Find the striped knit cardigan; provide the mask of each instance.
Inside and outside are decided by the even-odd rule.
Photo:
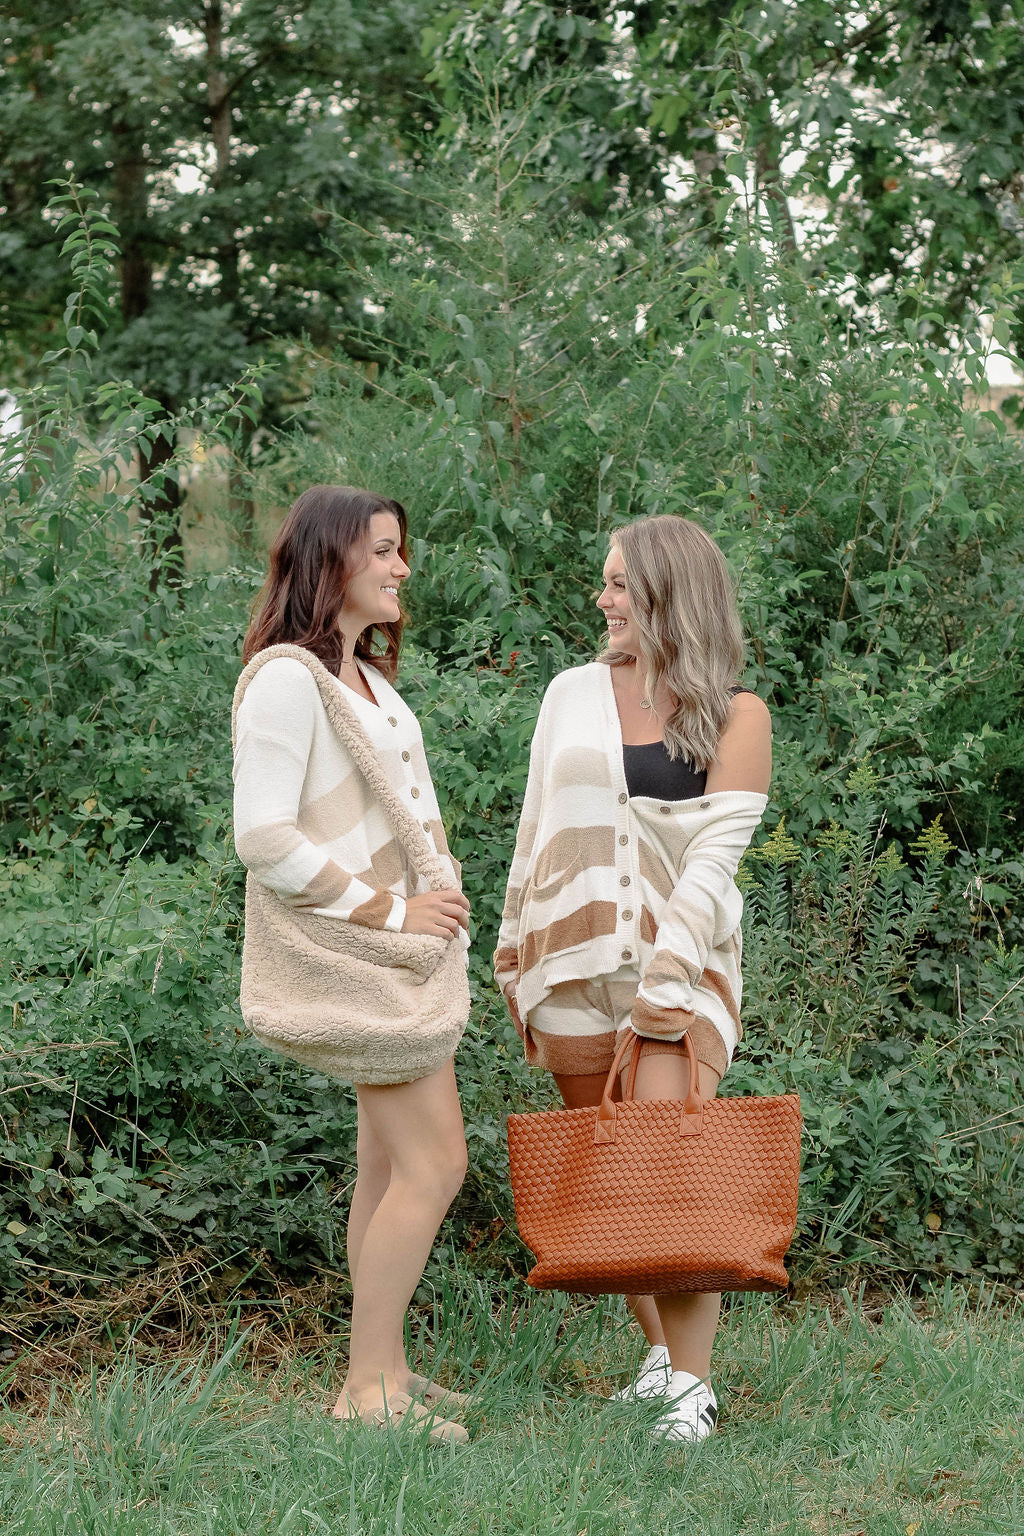
[[[677,1040],[689,1029],[699,1057],[723,1074],[740,1038],[742,897],[735,883],[735,871],[768,802],[764,794],[730,791],[672,803],[628,795],[623,764],[621,732],[608,664],[593,663],[559,674],[545,693],[531,749],[529,775],[495,958],[496,977],[514,1013],[524,1022],[557,983],[610,974],[632,961],[642,977],[631,1021],[643,1037]]]
[[[288,904],[372,928],[400,932],[406,917],[406,897],[429,890],[429,883],[411,872],[387,816],[327,716],[317,685],[307,666],[281,646],[252,676],[236,709],[234,765],[234,829],[237,854],[252,874]],[[451,867],[453,888],[461,886],[461,868],[450,854],[415,715],[376,669],[363,668],[377,704],[335,683],[369,738],[379,764],[401,800],[421,824],[434,850]],[[469,943],[460,929],[462,948]]]

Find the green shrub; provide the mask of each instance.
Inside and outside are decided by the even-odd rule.
[[[484,652],[500,668],[516,650],[540,680],[597,645],[600,625],[591,599],[611,526],[647,512],[693,513],[722,544],[736,574],[751,647],[748,681],[771,701],[777,732],[776,800],[799,836],[827,823],[846,802],[846,779],[867,754],[884,781],[888,824],[911,837],[939,811],[958,846],[984,847],[1021,798],[1021,614],[1024,609],[1024,528],[1014,513],[1024,491],[1023,443],[995,413],[967,408],[964,386],[980,387],[992,341],[967,332],[957,354],[935,348],[927,287],[911,279],[889,298],[859,293],[838,277],[811,276],[777,240],[769,209],[757,197],[722,196],[713,252],[663,207],[625,207],[600,226],[564,210],[560,188],[532,174],[530,103],[466,101],[462,149],[421,176],[422,216],[411,196],[407,238],[381,237],[378,265],[365,273],[377,370],[317,359],[305,433],[281,440],[263,476],[263,497],[282,503],[312,479],[356,480],[396,493],[410,508],[416,569],[409,590],[416,636],[445,666]],[[993,289],[994,333],[1003,336],[1018,293],[1010,279]],[[743,155],[732,155],[731,175],[743,179]]]
[[[808,1125],[796,1272],[839,1279],[854,1265],[1009,1275],[1020,1267],[1020,933],[1008,896],[1021,868],[1005,775],[997,782],[986,754],[1012,740],[1012,675],[1020,640],[1004,609],[1020,595],[1019,534],[1008,515],[1021,480],[1018,445],[960,407],[951,378],[938,386],[921,337],[884,329],[844,352],[825,325],[828,308],[736,243],[730,266],[686,268],[667,231],[629,219],[602,240],[514,205],[497,215],[481,181],[453,209],[447,244],[426,267],[398,248],[384,270],[385,338],[394,356],[370,392],[325,369],[313,404],[319,432],[280,444],[266,480],[280,497],[317,478],[378,484],[410,503],[415,537],[414,638],[400,683],[419,719],[474,913],[473,1018],[458,1062],[473,1169],[455,1212],[453,1233],[477,1264],[522,1266],[507,1187],[503,1113],[548,1099],[550,1083],[527,1072],[488,969],[540,694],[551,672],[591,656],[597,633],[589,598],[610,523],[639,511],[697,509],[733,558],[754,643],[750,679],[772,695],[777,747],[776,810],[748,864],[746,1043],[726,1090],[799,1088]],[[4,902],[1,906],[0,1281],[13,1286],[96,1286],[186,1246],[225,1260],[265,1252],[281,1267],[340,1266],[354,1139],[353,1097],[336,1084],[271,1059],[241,1034],[236,1007],[242,880],[229,843],[229,709],[246,609],[260,574],[245,568],[169,586],[157,579],[138,520],[153,490],[121,479],[124,459],[154,429],[152,404],[115,385],[90,398],[87,337],[69,305],[69,342],[26,407],[26,430],[1,450],[12,473],[1,535]],[[103,229],[81,212],[80,289],[102,309]],[[747,330],[731,295],[745,293],[744,264],[759,277]],[[943,784],[959,791],[955,809],[934,826]],[[963,837],[993,822],[999,837]],[[420,338],[399,362],[398,338]]]

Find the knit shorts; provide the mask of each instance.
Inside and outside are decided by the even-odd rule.
[[[634,965],[624,965],[612,974],[556,984],[546,998],[531,1011],[525,1023],[524,1042],[526,1061],[558,1075],[578,1076],[609,1072],[622,1029],[628,1028],[641,976]],[[723,1048],[719,1034],[707,1020],[699,1017],[690,1031],[698,1060],[720,1074],[723,1069]],[[645,1054],[685,1054],[683,1041],[652,1040]]]

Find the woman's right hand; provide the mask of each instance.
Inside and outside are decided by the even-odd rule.
[[[430,892],[406,899],[406,915],[401,932],[439,936],[450,939],[458,934],[460,926],[468,931],[469,903],[461,891],[455,888]]]

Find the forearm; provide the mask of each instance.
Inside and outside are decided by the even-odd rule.
[[[715,943],[737,931],[742,917],[742,898],[734,880],[739,863],[762,814],[755,801],[711,823],[690,845],[679,877],[661,915],[652,954],[641,980],[632,1022],[640,1033],[678,1039],[689,1026],[698,1007],[696,991]]]

